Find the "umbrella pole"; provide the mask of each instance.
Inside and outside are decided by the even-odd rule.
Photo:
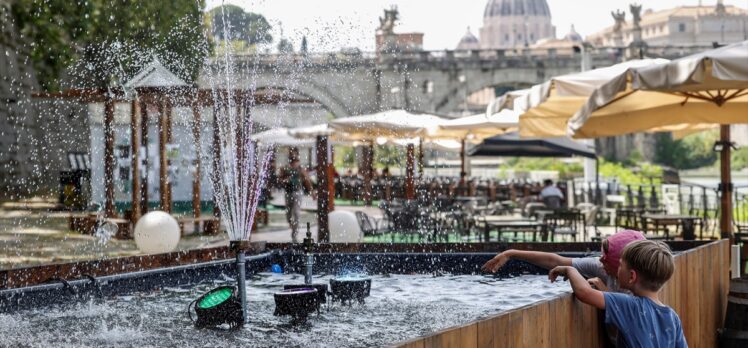
[[[733,243],[732,224],[732,193],[733,189],[731,181],[731,172],[730,168],[731,164],[730,157],[731,148],[730,139],[730,125],[720,125],[720,143],[723,145],[720,153],[721,181],[719,188],[721,195],[721,209],[720,222],[721,238],[728,238],[731,244]]]

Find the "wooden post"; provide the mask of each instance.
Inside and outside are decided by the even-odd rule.
[[[106,218],[114,217],[115,213],[114,201],[115,197],[114,192],[114,167],[115,163],[114,150],[114,143],[115,139],[113,126],[114,120],[115,104],[111,94],[106,92],[104,106],[104,120],[103,124],[105,145],[104,150],[104,171],[105,193],[105,206],[104,213]]]
[[[317,194],[318,222],[318,242],[329,242],[329,223],[330,199],[330,185],[333,179],[331,173],[329,165],[329,142],[327,136],[317,136],[316,146],[317,160],[317,166],[318,190]]]
[[[131,160],[132,188],[131,221],[133,224],[137,222],[141,215],[141,191],[140,168],[140,160],[139,156],[140,142],[140,126],[141,118],[139,106],[140,104],[138,98],[134,98],[131,102]]]
[[[466,165],[466,139],[462,139],[461,143],[460,158],[461,162],[460,163],[460,175],[461,179],[465,178],[467,176]]]
[[[166,111],[166,102],[164,98],[159,101],[159,120],[158,124],[159,142],[159,182],[160,204],[160,210],[167,212],[170,212],[168,198],[168,190],[167,175],[168,163],[166,155],[166,145],[168,141],[168,135]]]
[[[193,217],[197,219],[201,216],[201,200],[200,196],[201,174],[201,119],[200,106],[197,100],[194,100],[192,104],[193,118],[193,128],[192,126],[193,139],[195,143],[195,158],[193,164],[195,167],[195,173],[193,177],[192,198]],[[195,232],[199,231],[199,223],[197,220],[194,224],[194,230]]]
[[[418,163],[418,167],[419,177],[423,177],[424,171],[424,153],[423,142],[423,138],[419,138],[419,142]]]
[[[166,104],[166,128],[167,144],[173,144],[173,133],[172,129],[173,125],[172,119],[173,103],[168,95],[165,102]],[[168,213],[171,213],[173,205],[172,185],[169,179],[168,174],[168,169],[171,165],[171,161],[167,156],[167,197],[166,195],[167,201]]]
[[[148,205],[149,201],[149,185],[148,181],[149,177],[149,168],[148,133],[148,112],[147,108],[148,106],[145,98],[140,99],[141,127],[141,143],[145,150],[143,162],[143,169],[145,174],[142,181],[141,187],[142,191],[141,198],[141,213],[146,214],[149,209]]]
[[[408,144],[407,147],[406,170],[405,191],[406,199],[411,200],[415,199],[414,175],[415,169],[415,153],[414,144]]]
[[[733,189],[731,179],[731,159],[730,154],[731,150],[730,143],[730,125],[720,125],[720,141],[722,144],[722,149],[720,155],[721,181],[720,186],[721,198],[721,210],[720,223],[721,237],[730,239],[730,244],[733,244],[732,219],[732,193]]]
[[[219,187],[217,184],[218,180],[217,176],[220,175],[221,157],[221,144],[220,137],[219,120],[218,120],[221,109],[219,100],[214,100],[213,109],[213,137],[212,141],[213,157],[213,166],[211,173],[213,184],[213,217],[220,218],[220,209],[216,197],[218,193],[216,191]]]
[[[372,184],[373,150],[373,143],[368,143],[363,146],[362,151],[362,164],[361,168],[363,171],[363,192],[364,204],[367,206],[371,206],[372,200]]]

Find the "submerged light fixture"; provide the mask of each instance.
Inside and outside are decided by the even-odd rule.
[[[244,316],[241,301],[237,296],[236,288],[231,286],[222,286],[211,290],[192,302],[188,307],[188,313],[190,318],[194,323],[197,328],[216,328],[222,325],[227,325],[232,329],[244,325]],[[197,319],[193,319],[191,308],[193,304]]]

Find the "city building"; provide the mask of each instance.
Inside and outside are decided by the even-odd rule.
[[[641,40],[650,46],[687,46],[710,45],[715,42],[723,44],[748,40],[748,9],[724,5],[720,0],[714,5],[684,6],[657,11],[645,10],[640,19],[639,26]],[[615,24],[591,35],[587,36],[586,40],[595,46],[627,46],[636,40],[637,28],[633,20],[627,20],[625,12],[619,10],[611,14],[617,19]]]

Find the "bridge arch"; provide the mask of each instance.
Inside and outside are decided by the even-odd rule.
[[[525,88],[544,81],[544,74],[539,74],[537,69],[533,68],[516,68],[514,69],[505,69],[490,71],[484,71],[481,69],[469,69],[459,70],[456,74],[464,76],[463,82],[454,79],[448,84],[448,88],[442,93],[440,98],[436,105],[436,112],[447,112],[460,109],[467,97],[486,88],[495,88],[518,89]]]
[[[264,80],[262,81],[257,81],[255,88],[257,90],[269,89],[282,90],[288,90],[310,98],[319,103],[324,108],[333,114],[337,118],[352,116],[351,113],[345,105],[336,98],[333,94],[321,87],[317,86],[311,82],[301,82],[291,87],[281,81],[272,81]]]

